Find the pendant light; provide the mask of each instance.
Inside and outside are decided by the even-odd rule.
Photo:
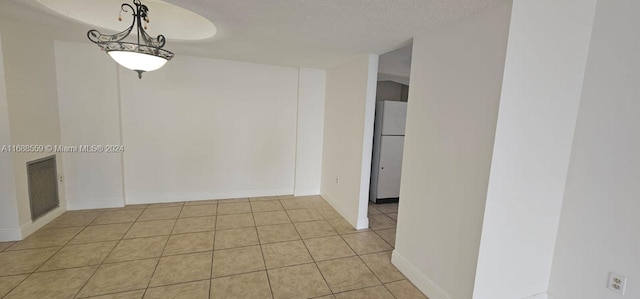
[[[139,0],[132,0],[135,7],[127,3],[122,3],[120,15],[118,19],[122,21],[122,12],[126,13],[131,12],[133,17],[132,25],[121,32],[111,35],[105,35],[96,30],[92,30],[88,31],[87,36],[89,40],[96,44],[121,66],[134,71],[138,73],[138,77],[142,79],[142,73],[159,69],[169,60],[173,58],[174,54],[161,48],[165,45],[166,40],[163,35],[159,35],[155,38],[151,37],[145,30],[149,22],[148,7]],[[135,27],[137,31],[137,43],[126,42],[122,41],[129,36]]]

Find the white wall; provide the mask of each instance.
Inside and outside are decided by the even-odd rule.
[[[640,56],[640,21],[638,17],[640,2],[632,0],[598,1],[581,99],[559,228],[549,290],[554,299],[574,298],[589,299],[640,298],[640,237],[638,233],[640,204],[640,135],[638,131],[640,124]],[[608,272],[615,272],[627,277],[627,292],[623,297],[607,289]]]
[[[352,60],[327,71],[325,108],[324,145],[323,150],[321,195],[348,221],[356,228],[368,228],[367,208],[370,174],[375,106],[375,95],[378,57],[376,55],[364,54]]]
[[[124,156],[124,172],[127,203],[141,203],[284,194],[293,194],[296,139],[297,89],[298,71],[294,68],[178,56],[161,70],[153,73],[145,74],[142,80],[137,79],[134,72],[121,69],[120,76],[123,131],[123,137],[126,148]]]
[[[573,136],[592,27],[596,0],[576,0],[564,1],[542,0],[537,1],[515,0],[513,6],[504,77],[484,220],[473,298],[484,299],[505,299],[524,298],[547,291],[552,260]]]
[[[472,296],[493,145],[502,81],[511,7],[511,3],[507,3],[478,14],[414,39],[408,107],[396,243],[392,262],[431,299],[449,298],[466,299]]]
[[[111,58],[91,43],[81,44],[55,41],[55,51],[61,134],[62,144],[67,146],[80,145],[121,145],[119,97],[117,67]],[[115,207],[124,205],[124,195],[122,171],[122,153],[64,153],[67,199],[68,209]]]
[[[13,166],[13,154],[0,151],[0,240],[14,240],[22,238],[19,226],[16,192],[16,187]],[[7,145],[11,145],[11,139],[6,91],[4,65],[2,52],[2,40],[0,35],[0,146]]]
[[[60,144],[60,126],[58,114],[57,93],[53,41],[28,24],[16,23],[6,24],[4,19],[0,25],[3,42],[3,52],[8,113],[11,132],[11,143],[17,145],[51,145]],[[51,212],[34,222],[31,221],[28,193],[28,185],[26,171],[26,162],[52,155],[43,151],[42,153],[13,153],[13,165],[17,199],[18,217],[22,236],[28,235],[64,211],[66,207],[64,186],[60,183],[59,190],[60,207]],[[59,174],[64,168],[63,157],[59,153],[56,158]]]
[[[324,106],[326,87],[326,71],[322,70],[305,68],[300,68],[298,79],[297,126],[295,180],[295,186],[294,193],[296,196],[309,195],[316,195],[320,193],[320,189],[322,165],[322,156],[324,121]]]

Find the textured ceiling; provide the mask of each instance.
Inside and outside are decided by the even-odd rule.
[[[210,20],[216,25],[218,32],[212,39],[195,42],[172,42],[170,35],[166,48],[180,55],[189,55],[283,65],[328,68],[348,60],[355,55],[362,53],[381,54],[407,45],[412,37],[507,1],[503,0],[206,0],[164,0],[198,13]],[[0,18],[23,20],[49,30],[55,39],[82,41],[89,26],[61,16],[47,9],[33,0],[0,0]],[[163,21],[153,18],[153,11],[149,11],[154,23]],[[103,12],[112,15],[112,10]]]

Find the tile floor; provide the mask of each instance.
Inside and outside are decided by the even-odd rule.
[[[396,235],[397,204],[369,205],[371,229],[357,232],[319,196],[303,197],[281,196],[256,198],[128,206],[124,208],[66,212],[42,229],[20,242],[0,243],[0,297],[5,298],[196,298],[277,298],[426,298],[389,262]]]

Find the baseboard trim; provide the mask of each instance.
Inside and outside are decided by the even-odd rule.
[[[304,196],[319,195],[320,193],[320,188],[318,187],[314,187],[316,188],[298,188],[294,189],[294,196]]]
[[[142,204],[165,203],[188,201],[215,200],[233,198],[241,198],[282,195],[293,194],[293,188],[281,188],[279,189],[267,189],[259,190],[237,191],[214,193],[207,193],[181,194],[177,196],[166,195],[162,196],[152,194],[152,195],[139,196],[128,194],[126,196],[126,205],[135,204]]]
[[[327,193],[321,193],[321,196],[346,220],[356,229],[365,229],[369,227],[368,217],[360,218],[355,214],[349,213],[339,205],[337,200],[331,195]]]
[[[65,202],[61,202],[59,207],[54,209],[35,221],[31,221],[20,226],[21,236],[21,240],[27,237],[39,229],[43,227],[56,218],[64,213],[67,209]]]
[[[83,210],[94,209],[111,208],[115,208],[124,207],[124,198],[105,198],[107,199],[93,200],[81,201],[67,200],[67,210]]]
[[[18,241],[22,239],[22,233],[20,227],[13,227],[11,228],[0,228],[0,242]]]
[[[392,253],[392,264],[396,266],[413,284],[431,299],[449,299],[452,297],[444,291],[437,285],[420,271],[416,268],[395,249]]]

